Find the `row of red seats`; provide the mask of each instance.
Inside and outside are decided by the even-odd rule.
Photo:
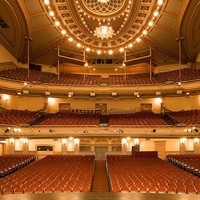
[[[56,113],[51,115],[46,119],[40,122],[38,125],[56,125],[75,126],[79,125],[80,126],[98,126],[100,122],[100,112],[90,113],[81,113],[64,111],[60,111]]]
[[[138,126],[157,126],[155,125],[163,126],[167,126],[168,124],[161,118],[157,115],[151,111],[141,111],[143,112],[138,112],[130,114],[110,114],[109,117],[109,125],[112,126],[121,125]]]
[[[34,155],[11,154],[7,154],[5,155],[1,155],[0,158],[0,178],[4,177],[24,167],[28,165],[36,160],[36,156]]]
[[[133,158],[130,156],[117,156],[113,155],[111,156],[107,156],[107,171],[109,179],[110,187],[110,192],[134,192],[139,193],[137,192],[144,193],[171,193],[178,194],[176,193],[193,194],[200,194],[200,182],[199,178],[169,163],[158,158]]]
[[[167,112],[166,115],[167,115],[178,123],[186,125],[199,125],[200,123],[200,110],[194,109],[196,110],[184,110],[178,111],[174,112],[176,111]]]
[[[95,162],[95,156],[91,155],[50,155],[36,162],[4,178],[0,179],[0,194],[7,194],[30,193],[45,193],[68,192],[90,192],[92,189],[92,184],[94,172]]]
[[[171,154],[169,155],[166,156],[166,157],[169,162],[187,171],[199,177],[200,177],[200,154],[174,154],[176,155]]]
[[[36,71],[37,70],[29,70],[29,78],[28,75],[28,70],[24,68],[15,68],[17,69],[12,69],[0,71],[0,76],[5,78],[17,80],[22,81],[36,82],[43,83],[71,85],[100,85],[101,81],[101,75],[86,75],[80,74],[60,73],[59,80],[57,75],[52,73]],[[124,75],[110,75],[109,77],[108,84],[112,86],[119,85],[124,85],[153,84],[157,84],[167,82],[172,82],[187,81],[200,79],[200,70],[187,68],[181,70],[181,81],[179,75],[179,70],[175,70],[173,71],[160,73],[153,75],[150,80],[149,73],[133,74],[127,74],[125,79]]]
[[[0,124],[18,125],[22,125],[31,123],[31,122],[45,114],[44,112],[36,111],[22,110],[18,110],[12,109],[10,110],[6,110],[1,112],[0,115]]]

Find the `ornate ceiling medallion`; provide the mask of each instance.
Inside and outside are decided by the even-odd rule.
[[[105,39],[111,38],[113,36],[114,32],[113,28],[110,26],[99,26],[101,27],[97,27],[94,32],[95,32],[95,34],[98,38]]]
[[[82,9],[86,12],[90,13],[94,15],[97,15],[110,16],[118,12],[124,12],[124,11],[126,8],[127,3],[126,0],[83,0],[81,1],[79,0],[80,5]]]

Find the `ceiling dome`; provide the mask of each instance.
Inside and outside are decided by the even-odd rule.
[[[99,0],[78,0],[74,1],[60,0],[52,0],[51,3],[47,0],[46,8],[48,11],[53,23],[57,24],[57,28],[73,42],[86,50],[101,51],[107,52],[115,50],[117,51],[132,47],[134,43],[138,42],[143,37],[151,31],[153,24],[155,24],[161,10],[162,9],[163,0],[136,0],[132,1],[126,0],[110,0],[103,2]],[[42,2],[46,3],[46,0]]]

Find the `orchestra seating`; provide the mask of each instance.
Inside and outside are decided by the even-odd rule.
[[[68,192],[90,192],[92,189],[93,176],[94,172],[95,160],[95,155],[49,155],[42,159],[37,161],[26,167],[4,178],[0,179],[0,190],[1,194],[8,194],[31,193],[45,193]]]
[[[4,177],[24,167],[28,165],[37,159],[35,155],[28,155],[22,154],[24,155],[18,154],[5,154],[0,156],[0,178]]]
[[[200,177],[200,154],[173,154],[171,155],[167,155],[166,157],[168,161],[176,166],[177,166],[199,177]]]
[[[100,122],[100,112],[78,112],[62,111],[57,112],[57,113],[49,115],[49,117],[39,123],[38,125],[54,125],[71,126],[98,126]]]
[[[197,127],[200,123],[200,110],[196,110],[198,109],[194,110],[187,110],[175,111],[177,112],[173,111],[167,112],[164,114],[166,115],[179,124],[185,125],[188,126],[192,125],[194,126],[196,125]]]
[[[110,188],[110,192],[122,192],[145,193],[157,193],[180,194],[200,194],[200,181],[198,177],[191,174],[177,167],[166,161],[164,161],[158,158],[148,158],[146,157],[134,158],[130,155],[107,155],[107,172],[109,180]]]
[[[86,74],[85,76],[82,74],[74,74],[62,72],[59,75],[59,76],[53,73],[39,71],[30,69],[30,70],[23,68],[16,68],[14,69],[4,70],[0,71],[0,77],[14,80],[23,81],[28,81],[32,83],[58,84],[63,85],[72,85],[99,86],[101,83],[101,75],[90,75]],[[186,81],[199,80],[200,78],[200,70],[188,68],[183,68],[185,69],[181,69],[181,81],[179,75],[179,70],[177,70],[152,74],[151,79],[149,73],[130,74],[122,75],[109,75],[107,84],[111,86],[124,85],[142,85],[140,84],[147,85],[153,84],[170,83],[174,83],[182,81]]]
[[[36,120],[36,119],[40,118],[45,115],[45,113],[40,111],[36,111],[22,110],[10,109],[12,110],[4,110],[1,112],[0,113],[0,124],[17,125],[22,125],[29,124]]]
[[[146,126],[144,127],[151,126],[169,126],[162,118],[151,111],[140,111],[142,112],[137,112],[130,114],[110,114],[109,117],[109,125],[112,126],[134,126],[141,127]]]

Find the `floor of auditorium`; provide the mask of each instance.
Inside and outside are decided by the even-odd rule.
[[[95,192],[85,193],[72,193],[69,192],[65,193],[56,193],[32,194],[26,193],[28,194],[21,194],[1,195],[0,198],[2,200],[67,200],[96,200],[100,200],[98,199],[107,200],[156,200],[185,200],[198,200],[200,199],[199,195],[181,194],[161,194],[135,193],[114,193],[110,192],[102,193]]]

